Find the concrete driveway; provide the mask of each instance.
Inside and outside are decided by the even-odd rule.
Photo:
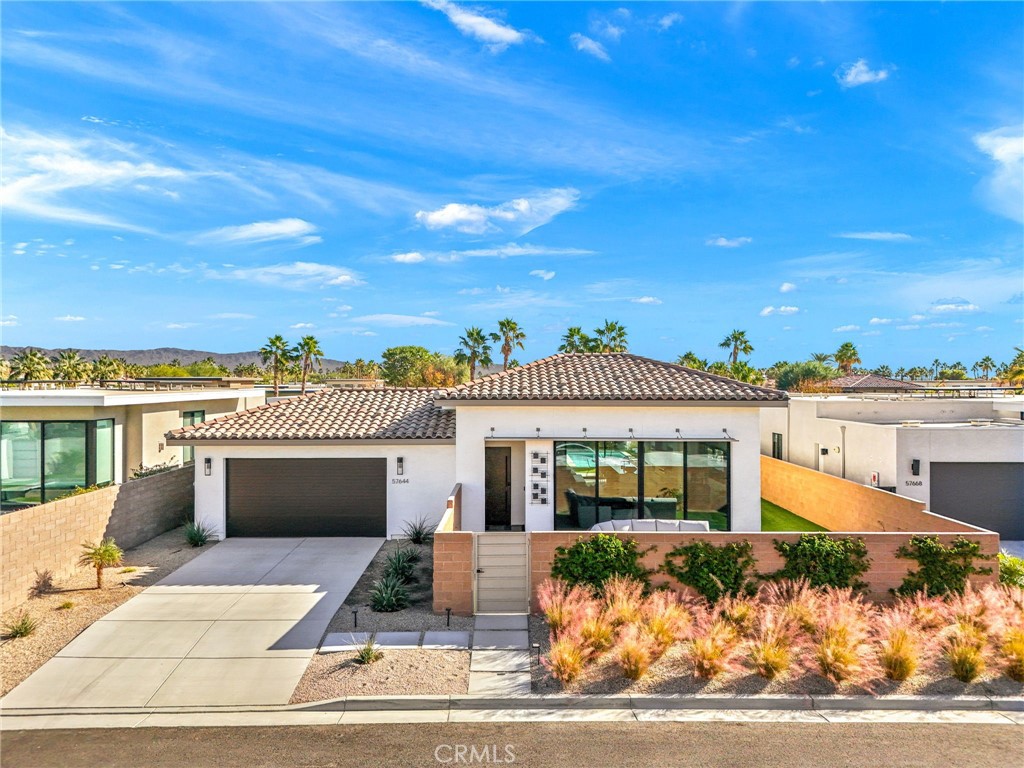
[[[4,708],[49,708],[287,704],[332,617],[383,543],[383,538],[291,538],[287,539],[227,539],[94,623],[2,700]]]

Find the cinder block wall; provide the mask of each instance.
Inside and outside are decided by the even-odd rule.
[[[763,498],[831,531],[867,531],[880,532],[921,531],[977,533],[979,528],[928,512],[923,502],[867,486],[794,464],[761,455],[761,493]]]
[[[76,570],[82,543],[112,536],[123,549],[131,548],[179,525],[191,513],[194,502],[194,469],[190,466],[40,505],[6,513],[0,516],[0,552],[2,584],[1,610],[5,611],[25,601],[38,573],[49,571],[57,578],[69,576]]]
[[[435,613],[442,613],[449,607],[455,615],[469,616],[474,613],[473,591],[475,576],[474,556],[474,535],[470,532],[438,532],[434,536],[433,609]]]

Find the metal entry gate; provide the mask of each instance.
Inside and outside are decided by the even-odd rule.
[[[506,532],[496,533],[475,533],[476,582],[475,595],[475,613],[524,613],[529,611],[529,539],[527,534]]]

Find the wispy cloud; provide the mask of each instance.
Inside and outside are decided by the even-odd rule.
[[[595,254],[593,250],[568,247],[555,247],[527,244],[509,243],[501,246],[448,252],[449,259],[456,259],[464,257],[491,257],[504,258],[524,256],[582,256]]]
[[[797,287],[794,283],[788,282],[783,282],[779,288],[779,293],[789,293],[795,291]]]
[[[681,23],[684,19],[683,15],[679,13],[673,12],[664,15],[658,19],[657,25],[658,25],[660,31],[667,31],[675,25]]]
[[[709,246],[729,248],[737,248],[752,242],[752,237],[744,237],[728,238],[720,236],[719,237],[711,238],[705,241],[705,244]]]
[[[85,320],[85,317],[81,316],[72,315],[68,314],[68,315],[58,317],[54,317],[53,320],[60,322],[80,322]]]
[[[529,275],[532,276],[538,277],[545,281],[548,281],[552,279],[556,276],[556,272],[540,269],[529,271]]]
[[[860,58],[856,62],[844,64],[835,71],[834,76],[842,88],[846,89],[883,81],[888,78],[890,70],[884,69],[872,70],[866,59]]]
[[[974,143],[978,149],[988,155],[995,164],[995,169],[981,184],[980,191],[984,200],[991,210],[1014,221],[1024,222],[1024,125],[1020,126],[1006,127],[974,136]]]
[[[413,251],[402,253],[394,254],[389,258],[394,262],[404,264],[413,264],[425,261],[426,257],[420,252]]]
[[[777,307],[770,305],[763,308],[758,314],[763,317],[774,315],[792,315],[800,312],[799,307],[785,305]]]
[[[238,268],[223,271],[207,270],[207,276],[216,279],[224,279],[245,281],[267,286],[299,290],[315,288],[340,287],[353,287],[365,284],[357,274],[347,268],[312,262],[294,262],[260,267]]]
[[[654,296],[647,295],[629,299],[631,303],[650,305],[659,305],[663,303],[661,299]]]
[[[293,330],[312,329],[316,327],[314,324],[306,322],[301,322],[292,324],[288,327]]]
[[[244,225],[223,227],[200,234],[192,241],[198,243],[217,243],[230,245],[262,243],[276,241],[291,241],[301,246],[305,246],[322,242],[322,238],[314,234],[318,228],[311,223],[299,218],[284,218],[276,220],[256,222]]]
[[[196,326],[199,324],[192,322],[169,322],[171,323],[166,323],[163,327],[170,330],[182,330],[191,328]]]
[[[833,328],[832,330],[837,333],[858,331],[860,330],[860,326],[852,324],[844,325]]]
[[[577,51],[585,53],[605,62],[610,62],[611,58],[604,47],[601,43],[591,38],[580,33],[574,33],[570,36],[570,40]]]
[[[523,235],[547,223],[560,214],[575,207],[580,195],[579,191],[570,187],[553,189],[528,197],[519,198],[491,207],[476,204],[450,203],[432,211],[421,210],[416,213],[416,220],[430,230],[451,229],[464,233],[478,235],[510,230],[518,235]]]
[[[470,9],[445,0],[422,0],[425,6],[438,10],[445,14],[456,28],[464,35],[484,43],[490,51],[497,53],[505,50],[508,46],[522,44],[534,36],[529,33],[518,30],[478,8]]]
[[[891,318],[887,318],[873,317],[869,321],[869,325],[887,325],[892,323],[895,321]]]
[[[890,242],[910,242],[916,240],[913,236],[900,232],[874,231],[865,231],[863,232],[847,232],[834,235],[838,238],[858,240]]]
[[[0,318],[0,327],[9,327],[18,326],[19,324],[17,316],[12,314],[13,315],[7,315]]]
[[[980,307],[965,299],[957,297],[951,298],[939,299],[930,306],[931,313],[969,313],[979,311]]]
[[[383,314],[371,314],[353,318],[352,322],[391,328],[417,327],[422,326],[449,326],[454,324],[432,317],[427,316],[381,313]]]
[[[615,42],[618,42],[626,31],[624,27],[615,24],[605,18],[594,18],[590,24],[590,31],[594,34],[599,35]]]

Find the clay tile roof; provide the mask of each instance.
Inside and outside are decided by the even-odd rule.
[[[834,387],[845,390],[910,389],[917,389],[918,387],[911,383],[874,374],[859,374],[839,377],[831,380],[829,384]]]
[[[788,396],[783,392],[627,353],[598,354],[562,353],[454,387],[437,391],[438,400],[639,401],[749,401],[758,402],[785,401]]]
[[[167,440],[292,440],[453,439],[455,435],[455,416],[452,410],[444,410],[434,403],[431,389],[390,389],[367,390],[324,390],[308,395],[279,401],[169,432]]]

